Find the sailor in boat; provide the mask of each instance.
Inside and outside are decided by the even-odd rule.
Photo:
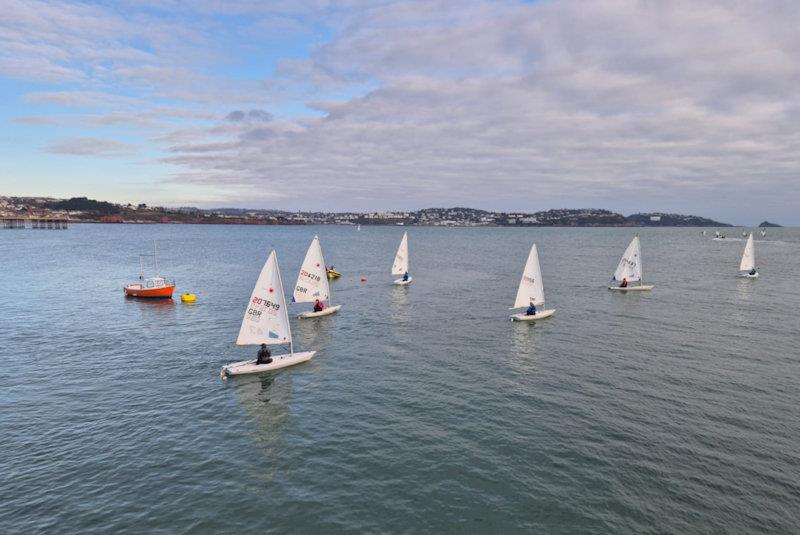
[[[314,302],[313,312],[321,312],[324,308],[324,306],[322,302],[318,299]]]
[[[620,285],[619,287],[622,288],[626,288],[628,287],[628,283],[627,278],[623,278],[623,280]]]
[[[257,354],[256,365],[264,364],[268,364],[272,362],[271,354],[266,344],[262,343],[260,348]]]
[[[527,316],[533,316],[536,314],[536,310],[535,305],[531,302],[528,307],[525,314]]]
[[[754,267],[750,269],[749,275],[753,276],[757,274],[757,271],[755,267]]]
[[[409,280],[409,276],[408,272],[405,272],[402,279],[403,282],[407,282]]]

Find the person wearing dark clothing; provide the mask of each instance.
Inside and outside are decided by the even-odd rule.
[[[271,354],[266,344],[262,343],[260,349],[257,354],[256,364],[268,364],[272,362]]]
[[[751,276],[756,275],[757,272],[755,268],[752,268],[749,273]]]
[[[628,287],[628,283],[627,278],[623,278],[623,280],[621,284],[620,285],[621,288],[626,288]]]
[[[324,306],[322,302],[318,299],[315,302],[313,309],[314,312],[321,312],[324,308]]]
[[[409,280],[409,276],[408,272],[405,272],[402,279],[405,283],[406,282]]]
[[[536,309],[533,303],[530,303],[530,304],[526,311],[526,315],[528,316],[532,316],[536,314]]]

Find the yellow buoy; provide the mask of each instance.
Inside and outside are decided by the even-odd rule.
[[[191,293],[185,293],[181,295],[181,300],[182,302],[191,303],[196,301],[196,297],[195,294]]]

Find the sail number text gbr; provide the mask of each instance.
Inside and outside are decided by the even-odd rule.
[[[266,310],[273,314],[274,314],[280,309],[281,305],[272,301],[255,296],[251,300],[252,306],[248,308],[247,314],[252,319],[256,320],[260,319],[263,311]]]

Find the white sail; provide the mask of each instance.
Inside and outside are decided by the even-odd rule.
[[[326,272],[324,260],[318,236],[314,236],[299,272],[297,282],[293,294],[294,301],[300,303],[313,302],[317,299],[324,301],[330,301],[330,289]]]
[[[291,343],[291,334],[287,309],[278,265],[276,252],[273,250],[262,269],[247,306],[237,340],[237,345],[276,344],[284,344]]]
[[[619,281],[625,279],[629,282],[634,282],[641,281],[642,277],[641,247],[639,237],[635,236],[624,253],[614,274],[614,280]]]
[[[542,279],[537,246],[533,244],[528,257],[519,286],[513,308],[527,307],[532,303],[536,306],[542,306],[544,303],[544,296]]]
[[[409,262],[408,239],[407,232],[405,232],[398,249],[392,267],[392,275],[403,275],[409,271]]]
[[[749,271],[755,268],[755,263],[754,242],[752,232],[748,238],[743,254],[740,264],[739,271]]]

